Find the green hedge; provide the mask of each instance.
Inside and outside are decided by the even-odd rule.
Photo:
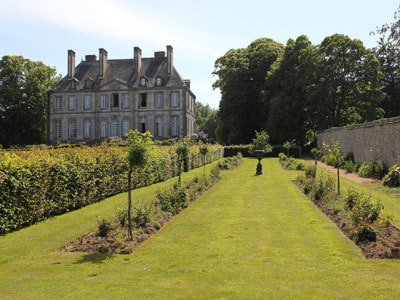
[[[227,157],[234,156],[238,153],[241,152],[244,157],[255,157],[255,155],[250,154],[249,149],[250,145],[232,145],[228,146],[224,146],[224,157]],[[265,157],[278,157],[278,154],[282,152],[286,154],[288,150],[281,145],[273,145],[272,148],[272,152],[267,153],[262,156]],[[290,149],[290,156],[298,158],[298,156],[299,158],[301,153],[301,149],[299,146],[295,146]]]
[[[127,148],[103,144],[98,146],[78,148],[52,149],[41,150],[35,149],[28,151],[0,151],[0,235],[45,219],[49,217],[73,210],[101,200],[107,197],[127,190],[127,173],[126,162]],[[178,174],[176,159],[175,148],[171,147],[153,147],[149,154],[149,159],[147,165],[133,174],[133,184],[134,188],[142,187],[165,180]],[[202,161],[198,146],[193,146],[187,162],[190,169],[202,166]],[[208,163],[223,157],[223,147],[218,145],[211,145],[207,159]]]

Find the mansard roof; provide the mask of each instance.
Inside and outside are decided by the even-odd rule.
[[[105,74],[103,78],[99,77],[99,61],[82,61],[79,65],[75,67],[75,74],[74,78],[79,81],[78,90],[85,89],[85,84],[87,79],[90,79],[94,81],[91,89],[96,89],[105,83],[116,80],[131,87],[138,87],[141,76],[144,76],[149,79],[149,87],[155,86],[155,81],[157,77],[162,77],[162,86],[185,87],[183,80],[177,71],[174,66],[172,74],[168,74],[167,63],[167,57],[154,57],[152,58],[142,58],[140,74],[136,74],[135,69],[135,64],[134,59],[108,59]],[[69,79],[66,75],[54,88],[55,91],[65,91],[69,90]]]

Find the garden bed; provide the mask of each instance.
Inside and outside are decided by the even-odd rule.
[[[381,259],[400,259],[400,231],[397,227],[390,223],[390,219],[379,217],[380,204],[371,204],[368,197],[351,190],[347,195],[343,197],[337,194],[328,183],[324,183],[326,190],[319,193],[312,190],[319,184],[313,185],[318,179],[300,176],[292,182],[333,222],[334,222],[341,231],[361,249],[366,258]],[[352,198],[354,201],[354,207],[345,209],[346,206]],[[363,219],[355,214],[367,216]],[[355,222],[357,216],[359,222]]]

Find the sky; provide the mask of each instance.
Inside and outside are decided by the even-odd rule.
[[[211,89],[216,77],[212,75],[215,60],[230,49],[246,47],[257,38],[267,37],[284,44],[290,39],[305,33],[314,44],[318,44],[326,37],[338,32],[361,40],[365,46],[371,48],[376,46],[377,37],[369,35],[378,26],[392,22],[394,13],[400,3],[392,0],[301,0],[268,0],[260,1],[212,0],[192,1],[170,0],[166,1],[156,0],[70,0],[66,1],[50,0],[0,0],[0,55],[18,55],[56,67],[57,71],[63,75],[67,74],[67,49],[74,49],[77,63],[88,54],[98,54],[98,48],[107,49],[109,59],[133,58],[133,47],[137,46],[141,48],[143,57],[152,57],[155,51],[166,51],[166,45],[172,45],[174,49],[174,65],[183,78],[191,80],[191,88],[197,97],[197,101],[217,109],[220,99],[220,91]]]

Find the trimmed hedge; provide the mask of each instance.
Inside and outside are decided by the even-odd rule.
[[[0,151],[0,235],[9,232],[45,219],[49,217],[73,210],[101,200],[116,193],[127,191],[127,168],[126,164],[127,148],[102,144],[98,146],[60,149],[33,149],[29,151]],[[142,187],[165,180],[178,174],[176,159],[175,148],[171,147],[152,147],[146,166],[133,174],[132,179],[134,188]],[[187,162],[190,169],[202,166],[202,157],[199,152],[199,146],[192,146]],[[218,145],[209,145],[208,163],[223,157],[223,147]]]
[[[254,157],[257,155],[251,155],[249,151],[250,145],[231,145],[229,146],[225,146],[224,149],[224,157],[228,157],[237,155],[237,153],[241,152],[244,158],[245,157]],[[265,157],[278,157],[278,154],[282,152],[282,153],[287,153],[287,149],[282,146],[284,145],[273,145],[272,148],[272,152],[266,153],[262,156]],[[299,146],[295,146],[290,149],[290,156],[298,158],[298,156],[299,158],[301,153],[301,149]]]

